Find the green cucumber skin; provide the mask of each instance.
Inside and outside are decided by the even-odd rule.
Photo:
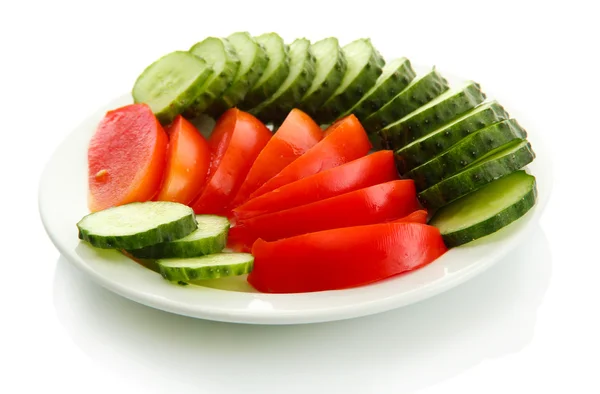
[[[89,242],[94,247],[105,249],[122,249],[126,250],[133,249],[140,249],[152,245],[160,243],[173,241],[187,236],[197,228],[197,222],[192,210],[190,214],[177,221],[162,224],[141,234],[139,233],[123,236],[101,236],[89,232],[77,224],[79,239]],[[145,204],[143,203],[131,203],[126,205]]]
[[[353,113],[361,122],[370,115],[380,109],[386,103],[407,87],[416,75],[409,60],[403,57],[404,60],[394,73],[390,76],[380,85],[374,87],[368,92],[351,108],[338,117],[341,118]]]
[[[470,167],[459,173],[442,181],[418,194],[419,199],[425,207],[434,209],[442,207],[476,190],[493,181],[509,174],[522,168],[534,160],[535,154],[528,141],[525,145],[510,154],[499,157],[493,160],[483,162]]]
[[[254,264],[254,259],[244,264],[237,264],[232,268],[219,269],[212,266],[192,269],[185,267],[166,267],[161,264],[161,260],[157,261],[160,273],[164,278],[172,282],[185,282],[197,280],[217,279],[222,277],[237,276],[247,274],[251,272]]]
[[[347,110],[360,100],[367,91],[373,87],[378,77],[381,75],[385,60],[372,44],[370,39],[363,39],[371,48],[371,55],[366,65],[359,74],[343,91],[333,95],[313,114],[313,118],[317,123],[324,124],[331,123]]]
[[[381,136],[384,141],[384,146],[392,148],[396,150],[401,148],[421,137],[425,136],[439,127],[455,119],[464,113],[472,109],[484,101],[486,96],[481,90],[480,85],[476,83],[471,83],[451,97],[443,101],[412,116],[409,114],[407,117],[380,130]]]
[[[406,177],[414,180],[417,190],[421,191],[459,172],[472,163],[487,153],[508,143],[517,140],[524,140],[527,136],[527,132],[513,119],[499,122],[478,131],[465,138],[453,147],[444,153],[405,174]]]
[[[225,248],[227,241],[227,231],[216,236],[195,241],[191,246],[192,242],[168,242],[151,245],[144,248],[127,250],[128,253],[137,258],[148,259],[173,258],[189,258],[212,254],[221,252]]]
[[[420,79],[415,80],[397,95],[385,104],[378,110],[363,120],[363,125],[370,135],[374,135],[383,128],[402,118],[422,106],[426,104],[449,89],[449,85],[446,79],[434,69]]]
[[[410,144],[395,152],[396,165],[401,175],[423,164],[444,152],[469,135],[473,132],[493,124],[509,118],[509,115],[501,105],[494,101],[489,103],[489,107],[483,110],[465,118],[458,122],[442,128],[420,141]]]
[[[316,113],[318,110],[337,89],[341,83],[347,68],[347,61],[341,47],[338,45],[337,51],[334,55],[336,59],[335,65],[318,87],[313,90],[311,86],[305,96],[300,101],[299,108],[308,113]],[[334,40],[337,44],[338,40],[335,38],[328,38],[327,40]],[[319,45],[319,42],[312,45]],[[316,65],[318,68],[318,63]]]

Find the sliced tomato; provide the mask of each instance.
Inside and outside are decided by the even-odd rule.
[[[427,218],[428,214],[426,210],[417,210],[402,218],[394,221],[396,223],[408,222],[426,224],[427,222]]]
[[[250,200],[244,204],[234,209],[234,217],[238,220],[243,220],[251,217],[283,210],[307,204],[339,195],[370,186],[398,179],[393,152],[389,151],[379,151],[334,168],[329,169],[288,184]]]
[[[88,206],[92,212],[133,202],[141,202],[151,200],[159,190],[165,168],[168,137],[149,107],[144,104],[132,104],[108,112],[100,123],[91,140],[88,150],[88,173],[89,193]]]
[[[188,204],[200,193],[205,183],[211,158],[208,144],[206,140],[192,124],[180,115],[165,130],[169,136],[169,142],[165,172],[161,188],[155,199],[162,201],[170,201]]]
[[[200,196],[192,203],[192,207],[197,214],[225,214],[226,210],[248,173],[254,161],[271,137],[271,133],[264,124],[250,114],[234,108],[227,111],[221,116],[209,141],[210,146],[214,149],[213,154],[213,161],[219,164],[212,165],[207,184]]]
[[[245,180],[233,201],[232,206],[235,207],[247,200],[251,193],[257,189],[295,160],[319,142],[323,136],[323,132],[319,126],[307,114],[302,111],[297,109],[293,109],[256,159]]]
[[[253,217],[239,222],[230,230],[230,239],[232,243],[241,243],[249,246],[258,238],[271,241],[307,233],[335,228],[348,227],[385,222],[394,220],[405,216],[419,208],[415,186],[413,180],[397,180],[372,186],[334,197],[281,211]]]
[[[350,115],[333,124],[334,130],[325,134],[327,134],[322,140],[300,157],[287,166],[276,175],[250,195],[254,198],[292,182],[351,161],[367,154],[371,147],[367,134],[355,115]]]
[[[419,223],[387,223],[335,229],[307,234],[271,242],[258,239],[251,249],[255,258],[253,271],[248,275],[248,282],[259,291],[270,293],[289,293],[310,292],[342,289],[364,285],[415,269],[430,263],[445,253],[447,249],[437,228]]]

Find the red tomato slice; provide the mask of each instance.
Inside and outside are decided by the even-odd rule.
[[[316,145],[286,167],[252,194],[250,198],[254,198],[285,185],[314,174],[340,165],[366,155],[370,149],[371,145],[364,129],[358,120],[354,115],[350,115],[333,124],[334,130],[330,132],[326,131],[326,136]]]
[[[320,141],[323,136],[323,132],[319,126],[305,113],[297,109],[293,109],[256,159],[245,180],[233,201],[232,206],[237,206],[247,200],[251,193],[257,189],[278,173],[289,164],[302,155]]]
[[[250,114],[234,108],[225,112],[215,127],[216,136],[208,141],[213,149],[213,160],[219,164],[211,166],[212,171],[206,186],[201,194],[192,204],[194,211],[199,214],[224,214],[232,199],[246,177],[254,161],[269,140],[272,134],[260,121]],[[224,149],[224,141],[228,141],[226,149]]]
[[[189,121],[179,115],[166,130],[169,137],[169,143],[165,173],[162,186],[155,200],[170,201],[188,204],[199,195],[205,183],[211,157],[207,141]]]
[[[397,180],[372,186],[327,199],[277,212],[258,216],[238,222],[231,230],[229,235],[232,243],[243,243],[250,246],[257,238],[269,241],[290,237],[302,234],[336,228],[357,226],[391,221],[404,216],[419,208],[414,181],[410,180]]]
[[[393,221],[395,223],[403,223],[407,222],[416,223],[426,224],[427,222],[427,218],[428,214],[426,210],[418,210],[400,219]]]
[[[234,209],[234,216],[236,220],[242,220],[267,213],[275,212],[333,197],[370,186],[398,179],[393,152],[389,151],[379,151],[334,168],[329,169],[288,184],[250,200],[244,204]]]
[[[151,200],[159,190],[165,167],[168,137],[149,107],[144,104],[133,104],[108,112],[100,123],[90,143],[88,150],[88,174],[89,192],[88,207],[93,212],[133,202],[141,202]]]
[[[437,228],[419,223],[385,223],[372,225],[335,229],[302,235],[273,242],[258,240],[253,244],[252,253],[255,258],[253,271],[248,275],[248,282],[261,292],[276,293],[292,293],[321,291],[342,289],[364,285],[415,269],[430,263],[446,252],[447,249]]]

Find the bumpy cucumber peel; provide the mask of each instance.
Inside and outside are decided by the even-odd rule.
[[[401,175],[421,165],[442,153],[472,133],[493,124],[509,118],[509,114],[505,110],[496,100],[483,104],[468,112],[463,116],[452,122],[400,149],[395,152],[396,164]]]
[[[218,253],[199,257],[183,259],[161,259],[157,260],[158,267],[160,272],[165,279],[174,282],[187,282],[197,280],[215,279],[225,277],[242,275],[251,272],[255,260],[251,254],[243,253]]]

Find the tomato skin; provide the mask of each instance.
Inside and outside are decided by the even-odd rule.
[[[404,222],[413,223],[418,223],[425,224],[427,223],[427,219],[428,213],[426,210],[417,210],[402,218],[394,221],[392,222],[397,223],[406,223]]]
[[[372,283],[429,264],[447,251],[438,229],[432,226],[416,223],[384,223],[380,224],[335,229],[302,235],[273,242],[267,242],[261,239],[257,240],[252,247],[252,253],[255,258],[253,271],[248,275],[248,282],[259,291],[270,293],[297,293],[344,289]]]
[[[165,129],[169,137],[169,142],[164,179],[160,190],[155,199],[162,201],[170,201],[188,204],[200,193],[205,183],[211,156],[207,141],[191,123],[180,115],[175,118],[173,123]]]
[[[240,221],[230,230],[230,239],[233,244],[241,241],[247,245],[251,245],[258,238],[269,241],[290,237],[302,234],[336,228],[357,226],[391,221],[411,213],[419,208],[414,182],[410,180],[397,180],[372,186],[327,199],[281,211],[258,216]]]
[[[353,115],[349,115],[332,125],[333,131],[326,131],[323,139],[303,155],[294,161],[250,195],[250,198],[254,198],[285,185],[314,174],[338,166],[366,155],[372,147],[365,131],[358,119]]]
[[[88,207],[93,212],[124,204],[151,200],[159,190],[165,169],[168,137],[149,107],[145,104],[132,104],[108,112],[98,126],[88,148],[88,178],[89,190]]]
[[[277,174],[284,168],[306,152],[320,141],[323,136],[323,132],[318,124],[317,124],[305,113],[298,109],[293,109],[256,159],[245,180],[233,201],[232,206],[235,207],[246,201],[252,192],[253,192]]]
[[[234,108],[227,111],[222,115],[215,127],[216,137],[209,140],[209,145],[213,150],[211,170],[206,186],[198,198],[192,203],[192,207],[197,214],[213,214],[224,215],[233,198],[247,175],[254,161],[271,137],[271,131],[256,118],[250,114]],[[228,141],[226,149],[224,141]]]
[[[318,173],[285,185],[280,188],[257,197],[234,209],[233,215],[237,221],[260,215],[279,211],[333,197],[373,185],[398,179],[393,152],[389,151],[379,151],[344,164]]]

